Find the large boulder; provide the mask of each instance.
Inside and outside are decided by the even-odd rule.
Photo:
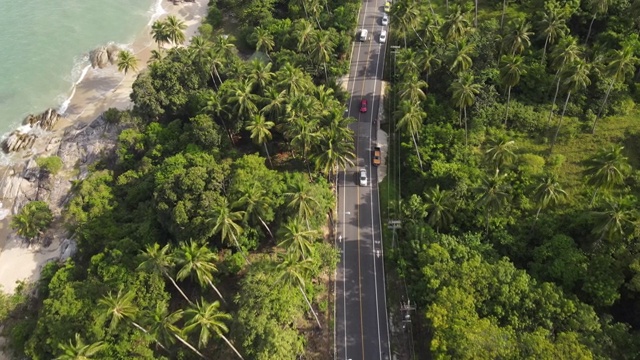
[[[29,114],[25,119],[24,122],[25,125],[29,125],[33,128],[40,128],[44,130],[49,131],[54,127],[58,120],[62,117],[55,109],[50,108],[38,115]]]
[[[116,64],[118,57],[118,55],[121,50],[116,44],[112,43],[106,46],[101,46],[91,51],[89,55],[89,59],[92,67],[101,69],[107,67],[105,66]]]

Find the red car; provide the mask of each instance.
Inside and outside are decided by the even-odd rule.
[[[362,113],[366,113],[367,111],[367,105],[368,103],[366,99],[362,99],[360,105],[360,112]]]

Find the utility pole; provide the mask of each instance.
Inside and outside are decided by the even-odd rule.
[[[402,318],[403,328],[404,329],[406,329],[406,325],[411,323],[411,312],[415,310],[416,309],[415,305],[411,303],[410,299],[405,303],[401,302],[401,304],[400,309],[403,316]]]

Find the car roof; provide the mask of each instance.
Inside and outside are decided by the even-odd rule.
[[[387,31],[385,30],[381,30],[381,35],[386,35]]]

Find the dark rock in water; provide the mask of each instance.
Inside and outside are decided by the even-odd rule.
[[[25,133],[15,129],[7,138],[2,141],[1,145],[4,152],[7,153],[30,149],[34,144],[37,138],[37,135],[33,133]],[[37,115],[32,114],[27,116],[24,121],[24,125],[29,125],[34,129],[41,129],[47,131],[51,131],[55,125],[62,116],[55,110],[50,108],[42,113]]]
[[[101,46],[91,51],[89,55],[89,58],[92,68],[98,68],[102,69],[111,64],[112,65],[117,63],[118,55],[121,50],[116,44],[110,44],[107,46]]]
[[[39,115],[35,115],[31,114],[26,117],[23,124],[28,124],[35,128],[40,128],[44,130],[49,131],[54,127],[58,120],[62,117],[56,110],[50,108]]]
[[[35,134],[26,134],[16,130],[9,135],[2,143],[2,148],[5,153],[13,152],[31,148],[37,137]]]

